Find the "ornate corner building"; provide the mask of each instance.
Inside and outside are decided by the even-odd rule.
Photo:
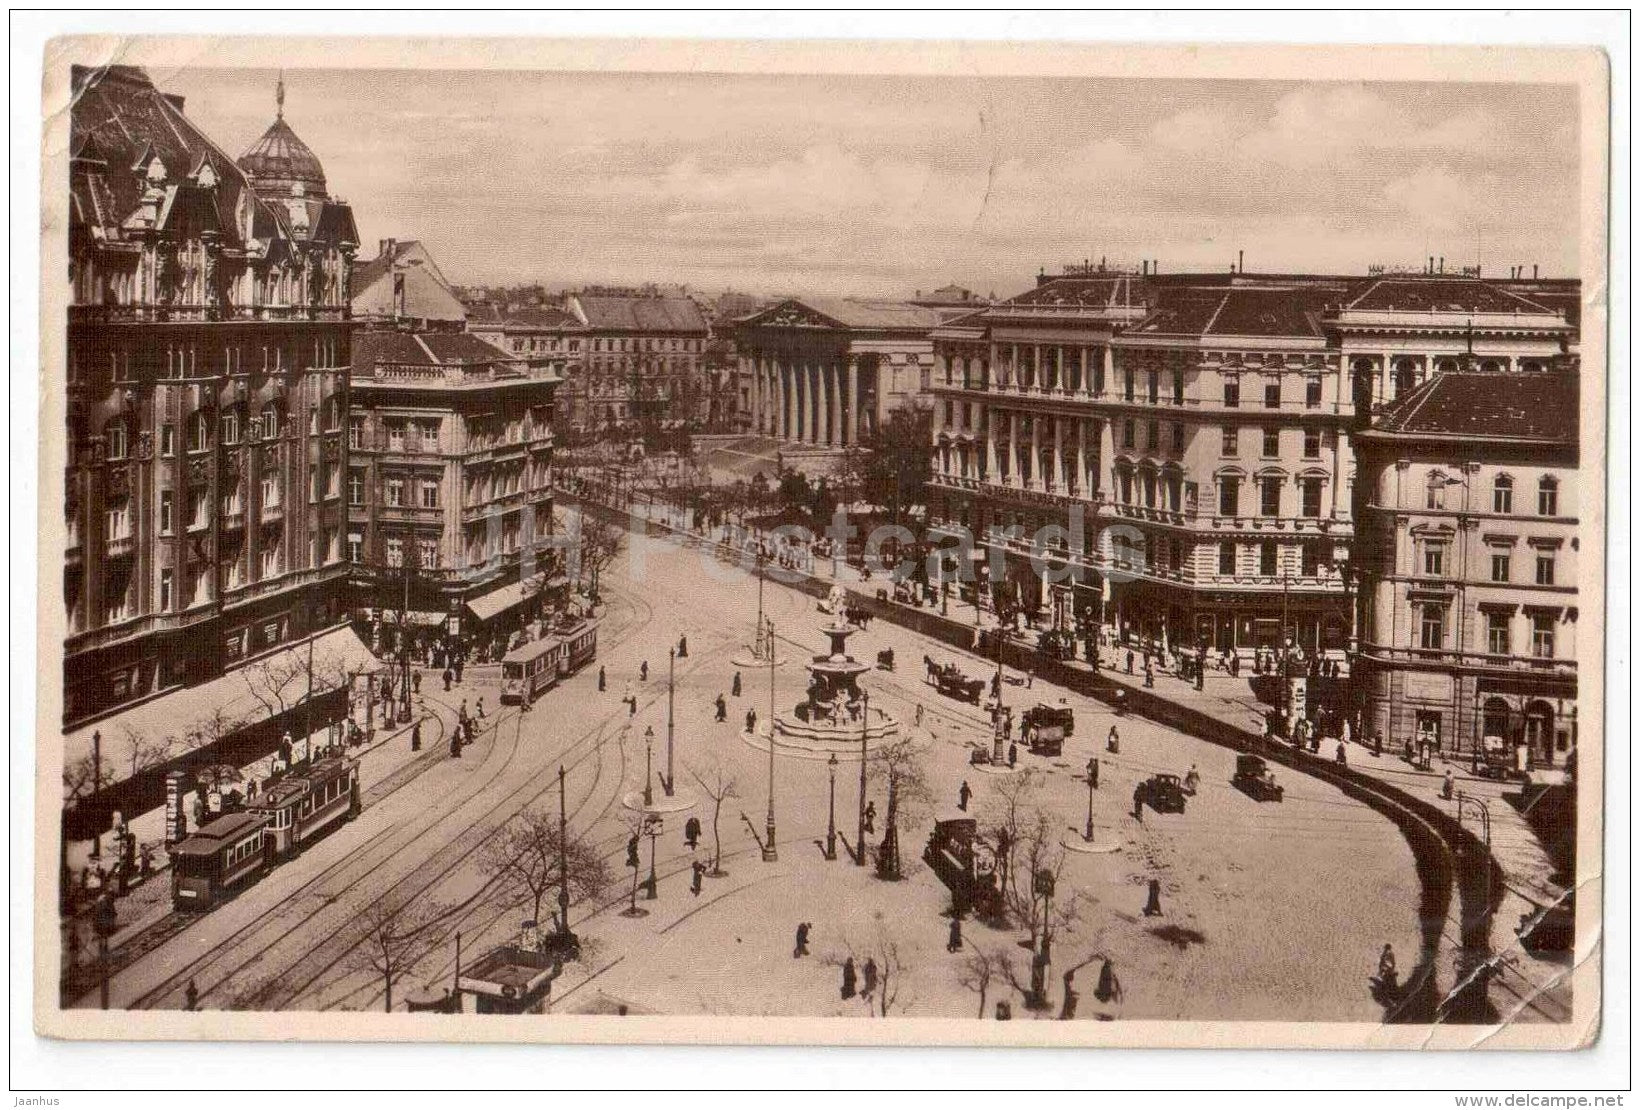
[[[323,166],[284,120],[281,81],[278,116],[262,137],[236,161],[225,154],[184,115],[182,98],[160,92],[140,68],[75,68],[70,171],[67,466],[63,597],[69,620],[64,669],[65,721],[69,725],[171,688],[200,682],[245,658],[342,619],[347,575],[344,546],[350,273],[358,237],[350,207],[327,192]]]

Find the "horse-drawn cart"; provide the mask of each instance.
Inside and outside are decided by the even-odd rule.
[[[954,664],[936,664],[930,657],[924,656],[927,679],[941,694],[978,705],[985,686],[984,678],[969,678]]]

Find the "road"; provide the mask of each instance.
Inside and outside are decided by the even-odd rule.
[[[748,705],[768,715],[768,672],[743,674],[744,697],[731,700],[727,723],[713,721],[713,699],[730,691],[733,663],[754,627],[758,591],[750,575],[657,540],[639,540],[606,575],[599,661],[610,680],[600,695],[595,664],[546,695],[528,714],[496,710],[498,690],[469,682],[459,694],[491,708],[482,737],[460,760],[439,759],[349,824],[119,973],[110,986],[113,1006],[180,1007],[190,978],[205,1008],[381,1010],[382,977],[363,964],[361,913],[374,903],[434,905],[469,957],[516,933],[526,908],[504,906],[477,862],[490,834],[526,808],[557,809],[557,766],[567,767],[569,827],[602,850],[618,880],[601,902],[572,907],[572,922],[589,950],[555,987],[555,1011],[627,1005],[635,1012],[858,1014],[861,1001],[840,999],[835,961],[892,946],[902,967],[891,1011],[921,1016],[973,1016],[978,996],[962,984],[962,961],[978,949],[1024,970],[1023,929],[1001,934],[969,922],[964,952],[946,953],[945,891],[918,860],[932,817],[954,815],[960,782],[970,782],[973,814],[993,813],[1004,778],[968,766],[967,749],[989,731],[980,709],[941,697],[921,681],[924,653],[987,676],[991,665],[880,621],[849,644],[858,659],[893,646],[901,669],[866,675],[875,705],[897,715],[920,745],[934,801],[911,812],[900,834],[908,878],[894,885],[818,850],[827,828],[828,768],[821,760],[780,756],[775,769],[780,861],[764,863],[749,826],[763,829],[768,756],[739,732]],[[1409,967],[1418,949],[1417,886],[1409,850],[1390,821],[1318,781],[1287,775],[1285,802],[1258,804],[1230,786],[1231,753],[1138,720],[1122,720],[1120,756],[1102,750],[1113,720],[1105,707],[1040,683],[1006,687],[1010,705],[1065,699],[1076,711],[1077,731],[1058,760],[1029,757],[1038,801],[1073,842],[1089,807],[1083,766],[1096,751],[1103,765],[1094,807],[1099,837],[1117,850],[1067,855],[1060,902],[1076,905],[1055,939],[1054,997],[1065,971],[1092,958],[1112,958],[1125,987],[1122,1001],[1096,1005],[1088,981],[1080,1016],[1378,1021],[1383,1014],[1366,989],[1383,943],[1391,943]],[[691,654],[676,665],[675,789],[695,806],[670,816],[657,848],[659,895],[645,918],[624,918],[632,873],[623,868],[629,811],[622,797],[642,787],[645,728],[655,730],[654,767],[665,768],[667,649],[686,634]],[[803,693],[802,659],[825,645],[813,599],[770,581],[764,606],[793,661],[775,670],[776,705],[785,712]],[[726,876],[689,893],[691,853],[681,840],[684,817],[700,816],[710,853],[713,807],[688,770],[716,762],[737,782],[719,821]],[[1133,784],[1158,770],[1182,774],[1195,764],[1203,783],[1185,814],[1130,816]],[[394,991],[452,981],[454,940],[426,956]],[[859,763],[838,772],[837,823],[852,844]],[[813,956],[793,960],[791,934],[798,921],[814,922]],[[1141,917],[1149,878],[1162,880],[1164,916]],[[640,711],[630,719],[620,697],[631,682]],[[887,809],[881,786],[872,789],[879,816]]]

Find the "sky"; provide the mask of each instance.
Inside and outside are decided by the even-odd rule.
[[[984,294],[1012,295],[1071,261],[1156,259],[1163,271],[1227,269],[1240,249],[1249,272],[1364,272],[1369,264],[1419,265],[1431,254],[1498,274],[1519,263],[1559,277],[1577,273],[1577,114],[1575,86],[1244,81],[321,70],[286,70],[286,119],[324,163],[331,192],[352,203],[368,259],[384,237],[422,239],[452,282],[467,284],[681,281],[703,289],[905,297],[953,282]],[[152,75],[161,88],[187,97],[186,111],[230,155],[244,151],[274,119],[275,70],[192,69]]]

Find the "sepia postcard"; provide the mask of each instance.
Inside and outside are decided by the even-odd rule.
[[[1600,1035],[1606,531],[1608,61],[1598,49],[779,42],[90,37],[53,40],[44,60],[35,1028],[58,1038],[1579,1049]]]

